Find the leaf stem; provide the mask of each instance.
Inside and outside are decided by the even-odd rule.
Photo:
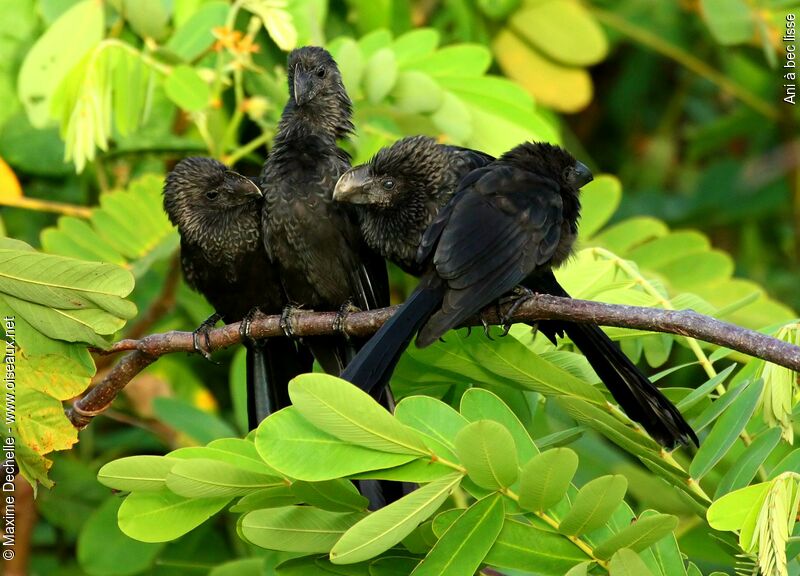
[[[265,131],[258,137],[252,140],[248,143],[238,148],[228,155],[224,155],[221,160],[226,164],[233,167],[238,161],[249,154],[262,145],[266,144],[273,136],[273,131]]]
[[[22,197],[0,197],[0,205],[37,211],[46,212],[53,212],[58,214],[83,218],[89,218],[92,213],[92,208],[34,198]]]
[[[594,554],[593,548],[588,543],[577,536],[569,535],[558,532],[567,538],[595,562],[607,571],[609,570],[608,561],[597,558]],[[541,510],[533,513],[556,531],[558,531],[559,526],[559,522]],[[506,488],[499,491],[504,495],[518,503],[520,496],[508,488]]]

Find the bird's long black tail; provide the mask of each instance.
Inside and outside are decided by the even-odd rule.
[[[379,397],[384,388],[388,384],[395,366],[417,331],[441,303],[444,289],[439,280],[433,277],[424,277],[417,288],[400,308],[362,348],[342,373],[341,377],[374,396]]]
[[[286,338],[273,338],[259,341],[245,341],[246,353],[246,366],[248,429],[255,429],[262,420],[272,413],[289,405],[288,382],[297,375],[312,371],[313,358],[308,350]]]
[[[671,448],[679,444],[698,443],[697,436],[678,410],[597,325],[554,321],[546,321],[539,324],[539,329],[553,340],[555,333],[565,332],[576,346],[580,349],[614,398],[630,418],[640,424],[657,441],[666,447]],[[526,280],[525,286],[537,292],[566,297],[570,297],[552,274],[548,273]]]

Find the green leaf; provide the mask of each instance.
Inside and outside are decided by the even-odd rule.
[[[104,465],[98,472],[98,481],[103,484],[115,490],[144,492],[145,491],[159,491],[164,489],[167,475],[171,469],[179,460],[161,456],[142,455],[128,457],[115,460]]]
[[[489,420],[479,420],[464,427],[458,434],[455,439],[456,452],[461,462],[467,469],[470,479],[481,487],[492,490],[507,488],[516,482],[518,475],[518,462],[513,437],[506,427],[496,422]]]
[[[582,210],[579,230],[582,238],[588,238],[595,234],[611,217],[616,211],[620,203],[622,194],[621,185],[616,177],[604,174],[596,176],[594,180],[581,189],[581,202]]]
[[[364,510],[370,502],[366,498],[361,496],[352,482],[344,479],[337,479],[321,482],[311,482],[297,481],[292,484],[291,491],[303,502],[322,509],[337,512],[350,512]]]
[[[246,470],[220,461],[199,458],[195,459],[182,460],[173,466],[166,477],[166,485],[172,492],[188,498],[205,498],[239,496],[245,495],[263,489],[285,485],[282,479]]]
[[[623,424],[601,408],[575,398],[559,397],[557,400],[573,418],[591,428],[595,429],[626,450],[635,455],[652,458],[658,458],[657,454],[660,452],[660,446],[649,437],[637,432]]]
[[[455,460],[455,449],[454,440],[459,431],[469,422],[460,414],[448,405],[434,398],[427,396],[409,396],[398,403],[395,409],[395,419],[426,435],[425,443],[436,455]]]
[[[207,2],[191,15],[188,20],[179,27],[166,43],[165,47],[188,62],[193,60],[199,56],[214,43],[215,39],[212,31],[215,27],[224,26],[230,5],[222,1]]]
[[[230,511],[234,513],[243,513],[268,508],[276,508],[288,506],[301,503],[301,501],[292,491],[290,486],[285,485],[262,489],[248,494],[239,499],[237,503],[230,507]]]
[[[100,207],[93,209],[89,222],[70,217],[61,217],[56,228],[47,228],[42,233],[41,238],[44,249],[49,252],[85,260],[99,260],[129,267],[136,278],[141,277],[155,260],[169,257],[179,245],[178,235],[163,210],[162,197],[163,178],[150,173],[134,180],[126,190],[101,194]]]
[[[668,535],[652,545],[651,549],[655,564],[658,569],[657,573],[663,576],[687,576],[686,568],[684,562],[684,558],[678,544],[675,533]],[[641,519],[660,514],[652,510],[646,510],[638,517]]]
[[[139,36],[156,40],[161,40],[166,34],[168,30],[169,14],[164,4],[161,0],[122,0],[123,6],[123,14],[132,28]]]
[[[136,492],[127,497],[120,508],[118,516],[119,525],[122,532],[134,539],[144,542],[165,542],[173,540],[191,531],[223,508],[231,499],[227,497],[219,498],[187,499],[165,490],[158,492]]]
[[[652,572],[647,567],[638,554],[631,550],[624,548],[615,553],[610,562],[609,567],[609,572],[611,576],[652,576]]]
[[[505,75],[516,81],[532,94],[540,104],[565,112],[577,112],[587,105],[591,100],[593,88],[590,76],[585,69],[569,66],[563,66],[535,50],[524,40],[507,28],[503,28],[493,39],[492,48]]]
[[[211,95],[210,88],[193,67],[181,65],[173,69],[164,82],[164,89],[168,97],[177,105],[187,111],[196,112],[204,109],[208,105]]]
[[[496,567],[514,570],[528,571],[535,565],[537,573],[547,576],[561,576],[569,569],[588,557],[567,539],[558,534],[540,529],[532,525],[507,518],[497,539],[485,558],[485,563]]]
[[[411,30],[396,38],[392,46],[397,63],[401,67],[408,63],[432,54],[436,49],[439,44],[440,35],[436,29],[430,28],[420,28]]]
[[[244,558],[226,562],[215,566],[208,574],[208,576],[262,576],[265,562],[263,558]]]
[[[527,462],[536,455],[538,451],[526,429],[511,409],[495,394],[482,388],[471,388],[461,397],[460,408],[462,415],[470,421],[491,420],[503,425],[512,435],[516,449],[519,463]]]
[[[757,475],[758,469],[770,455],[781,439],[781,428],[769,428],[757,437],[753,441],[737,459],[720,480],[714,496],[715,500],[732,491],[746,486]]]
[[[588,572],[588,568],[593,564],[587,561],[579,564],[570,569],[564,576],[587,576]]]
[[[532,7],[520,10],[510,19],[509,24],[515,33],[525,38],[531,45],[540,50],[549,58],[570,66],[586,66],[596,64],[607,55],[608,45],[603,30],[582,4],[568,0],[551,0],[547,2],[536,3]]]
[[[678,523],[678,517],[664,514],[654,514],[638,519],[609,538],[594,548],[595,556],[602,559],[607,559],[622,548],[627,548],[637,552],[645,549],[673,532]]]
[[[376,556],[387,550],[399,542],[414,530],[418,524],[433,514],[460,482],[463,477],[459,474],[454,474],[430,483],[377,511],[372,513],[347,531],[331,550],[330,559],[335,564],[350,564],[362,561]]]
[[[433,77],[458,76],[479,76],[485,73],[491,62],[491,54],[486,47],[474,44],[459,44],[446,47],[424,57],[415,60],[406,66],[410,69],[425,72]]]
[[[737,364],[732,364],[692,391],[677,404],[677,408],[683,412],[688,411],[704,398],[714,391],[717,386],[725,381],[735,368]]]
[[[706,427],[719,417],[739,396],[743,392],[752,384],[753,380],[746,380],[733,387],[729,388],[725,394],[719,397],[700,413],[691,423],[693,429],[698,432]]]
[[[319,481],[335,479],[370,470],[377,470],[401,465],[415,459],[414,455],[383,452],[348,443],[316,428],[302,417],[295,407],[290,407],[272,414],[262,422],[257,430],[255,444],[260,455],[270,466],[292,478],[308,481]],[[296,454],[304,454],[304,459],[297,458]]]
[[[753,39],[755,35],[755,29],[756,17],[750,5],[744,0],[701,0],[700,5],[702,15],[715,39],[722,45],[732,45],[744,43]]]
[[[771,482],[763,482],[758,484],[746,487],[729,493],[714,501],[709,508],[706,517],[709,524],[713,529],[731,531],[741,529],[752,509],[760,509],[771,486]]]
[[[241,532],[248,541],[264,548],[293,552],[312,553],[327,553],[344,533],[364,516],[360,513],[339,513],[321,510],[306,506],[290,506],[282,508],[258,510],[246,514],[240,521]]]
[[[367,394],[346,381],[324,374],[302,374],[289,383],[289,394],[294,406],[304,418],[321,430],[349,442],[371,449],[397,454],[428,455],[428,451],[425,446],[420,435],[412,429],[400,423]]]
[[[627,487],[627,480],[622,475],[607,475],[593,480],[584,485],[578,492],[570,510],[559,524],[559,531],[569,535],[580,535],[598,528],[606,524],[615,510],[623,500]]]
[[[489,550],[493,545],[502,527],[505,514],[502,495],[495,493],[473,504],[455,521],[434,546],[423,561],[412,571],[412,576],[455,576],[474,573],[480,566]]]
[[[578,466],[578,458],[574,451],[567,448],[555,448],[537,455],[522,468],[519,498],[519,503],[522,508],[535,512],[547,510],[558,503],[566,494]]]
[[[395,85],[398,75],[398,70],[394,55],[391,49],[387,47],[379,50],[372,55],[367,62],[363,79],[365,92],[368,99],[371,103],[376,104],[382,101],[389,93]]]
[[[104,5],[93,0],[84,0],[64,13],[50,26],[29,51],[21,67],[18,82],[19,96],[34,127],[43,128],[49,122],[52,97],[60,83],[85,55],[102,40],[104,32]],[[65,37],[71,40],[65,42]]]
[[[699,480],[712,469],[715,464],[721,460],[736,441],[739,435],[745,428],[757,405],[764,383],[759,379],[748,386],[717,421],[709,434],[702,443],[690,465],[689,472],[694,479]]]
[[[265,28],[272,39],[281,50],[289,51],[295,48],[297,44],[298,38],[297,30],[294,24],[292,14],[285,7],[287,3],[281,2],[266,2],[259,0],[248,0],[243,3],[243,7],[255,14],[262,20]]]
[[[152,566],[156,558],[163,548],[163,544],[143,543],[129,538],[121,532],[117,524],[117,513],[122,503],[120,499],[112,497],[108,499],[94,511],[83,526],[78,537],[77,550],[77,558],[83,570],[90,574],[124,576],[140,573]]]
[[[402,112],[410,114],[429,113],[434,112],[442,106],[444,93],[440,86],[425,73],[413,71],[399,73],[391,93],[397,107]]]

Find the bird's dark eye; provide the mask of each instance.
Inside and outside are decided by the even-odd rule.
[[[395,186],[395,181],[392,179],[385,179],[381,182],[382,186],[385,190],[392,190]]]
[[[325,74],[326,74],[326,70],[324,66],[321,66],[317,68],[315,73],[318,78],[324,78]]]
[[[571,183],[574,181],[576,172],[574,168],[568,167],[563,170],[562,177],[565,183]]]
[[[210,191],[206,193],[206,198],[210,200],[214,200],[217,198],[218,194],[218,192],[214,191]]]

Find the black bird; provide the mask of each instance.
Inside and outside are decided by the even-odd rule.
[[[253,309],[257,308],[266,313],[280,313],[286,302],[275,267],[270,262],[264,249],[260,223],[263,200],[261,191],[255,183],[211,158],[194,157],[181,160],[167,176],[163,192],[165,209],[172,223],[178,227],[181,239],[181,264],[184,277],[190,286],[204,295],[216,312],[195,331],[195,348],[208,358],[208,354],[200,345],[199,340],[220,319],[230,323],[248,319]],[[287,338],[275,338],[256,342],[246,338],[248,422],[251,429],[272,412],[289,404],[287,386],[290,379],[299,374],[311,370],[313,358]]]
[[[335,194],[337,199],[370,205],[358,207],[365,236],[382,247],[383,254],[401,264],[410,252],[403,244],[405,236],[419,238],[426,219],[418,217],[420,207],[445,201],[457,190],[423,234],[415,264],[405,269],[423,275],[418,287],[399,310],[350,363],[342,377],[368,391],[377,385],[386,385],[397,362],[416,332],[418,347],[430,345],[449,330],[520,285],[531,291],[569,297],[553,276],[552,268],[561,265],[570,255],[577,235],[580,206],[578,190],[593,178],[589,170],[560,147],[532,142],[517,146],[496,161],[463,175],[461,160],[441,161],[439,153],[463,159],[465,151],[435,145],[429,140],[419,140],[415,146],[397,144],[379,153],[369,165],[354,168],[341,179]],[[696,435],[677,410],[596,325],[543,320],[538,327],[554,344],[557,335],[567,334],[580,349],[626,413],[666,447],[698,441]],[[413,208],[405,215],[405,204]]]
[[[380,150],[370,162],[350,169],[337,182],[333,197],[336,201],[354,204],[362,235],[370,248],[414,276],[419,276],[426,270],[426,264],[417,260],[417,254],[425,231],[441,209],[454,195],[460,180],[474,169],[482,167],[493,161],[494,157],[479,151],[443,144],[428,136],[414,136],[402,139]]]
[[[354,216],[349,208],[332,200],[333,189],[339,177],[350,167],[349,156],[336,142],[353,132],[351,102],[345,90],[337,65],[328,52],[318,47],[302,47],[291,52],[288,59],[289,100],[283,112],[271,153],[262,170],[261,183],[265,196],[262,224],[267,252],[279,269],[283,285],[291,304],[319,311],[339,310],[350,303],[361,309],[372,309],[387,306],[389,301],[388,279],[384,261],[364,243]],[[306,338],[307,343],[325,371],[338,375],[355,352],[352,343],[342,336]]]
[[[279,268],[282,282],[291,304],[319,311],[339,310],[341,314],[352,304],[362,310],[386,307],[389,302],[389,287],[385,262],[365,244],[350,207],[333,201],[332,194],[337,180],[350,166],[349,155],[336,143],[353,132],[352,107],[336,63],[328,52],[319,47],[303,47],[290,52],[287,63],[290,98],[284,109],[271,153],[262,170],[261,181],[265,196],[262,224],[265,244],[271,259]],[[338,376],[363,342],[337,335],[304,339],[325,371]],[[360,488],[374,510],[402,496],[405,489],[399,483],[360,481]],[[382,404],[392,411],[395,404],[387,388],[378,395]],[[285,329],[291,335],[291,312],[287,307]]]

